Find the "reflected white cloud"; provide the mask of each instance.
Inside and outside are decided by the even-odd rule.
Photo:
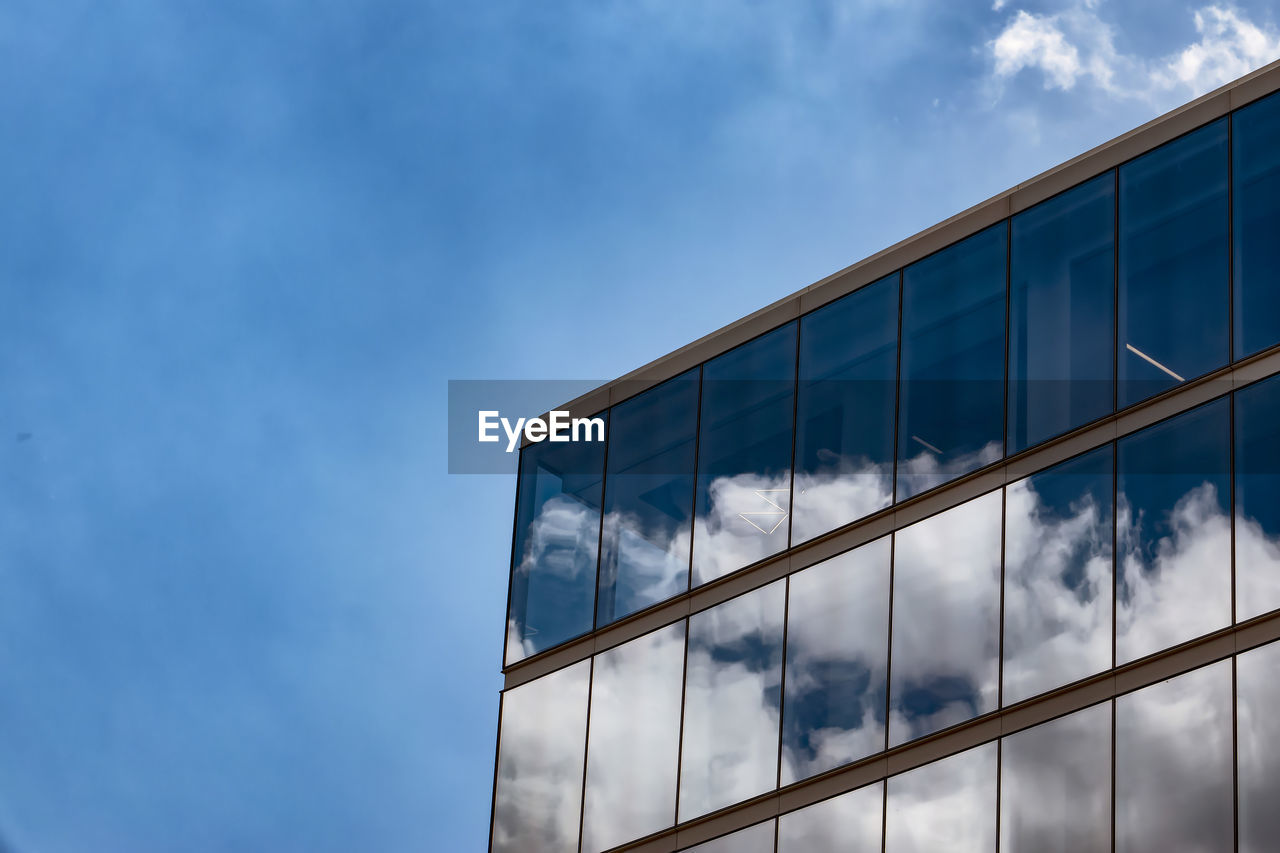
[[[1008,705],[1111,667],[1112,602],[1112,514],[1087,493],[1071,505],[1065,517],[1049,511],[1029,478],[1006,487],[1004,687],[1003,702]],[[1109,471],[1104,491],[1111,492]]]
[[[997,491],[973,500],[896,533],[893,601],[894,610],[889,729],[891,746],[902,743],[995,709],[998,693],[1001,526],[1001,493]]]
[[[1238,512],[1236,516],[1235,539],[1236,581],[1236,617],[1239,622],[1280,608],[1280,537],[1269,537],[1263,527],[1254,519]]]
[[[596,656],[591,691],[591,708],[583,831],[583,851],[597,853],[672,825],[675,816],[677,767],[680,729],[680,709],[686,625],[682,622],[644,636]]]
[[[1229,517],[1220,504],[1215,485],[1206,482],[1179,497],[1167,520],[1171,532],[1152,543],[1148,529],[1156,521],[1135,510],[1122,493],[1117,506],[1117,545],[1120,563],[1116,621],[1118,663],[1130,661],[1229,625],[1231,616],[1230,581],[1231,534]]]
[[[781,816],[779,819],[777,853],[880,853],[883,824],[883,783],[875,783]]]
[[[707,505],[698,507],[694,525],[693,582],[695,586],[728,574],[787,548],[791,479],[790,472],[772,477],[748,474],[714,478],[707,487]]]
[[[789,592],[785,704],[781,778],[784,785],[883,750],[888,633],[890,539],[885,537],[792,575]]]
[[[524,547],[512,579],[513,601],[508,620],[507,659],[510,664],[592,628],[594,591],[600,515],[598,510],[567,494],[559,494],[545,501],[529,526]]]
[[[494,853],[523,853],[532,849],[547,853],[573,853],[577,850],[582,788],[582,770],[585,746],[590,661],[584,661],[509,691],[504,695],[492,844]]]
[[[918,768],[888,780],[885,853],[936,853],[944,850],[952,853],[991,853],[996,845],[997,745],[993,742]]]
[[[1112,709],[1109,701],[1004,738],[1002,748],[1000,851],[1004,853],[1111,853],[1111,753]]]
[[[912,456],[907,456],[901,459],[898,466],[898,500],[916,495],[963,475],[999,460],[1002,456],[1001,441],[991,441],[978,450],[960,454],[941,454],[930,448],[924,449]]]
[[[1243,853],[1270,853],[1280,835],[1280,812],[1274,805],[1280,801],[1280,713],[1280,683],[1275,676],[1280,670],[1280,643],[1272,643],[1240,655],[1237,659],[1238,720],[1239,850]]]
[[[1116,842],[1116,853],[1163,853],[1174,850],[1190,853],[1213,853],[1233,847],[1233,765],[1231,661],[1227,660],[1116,699]]]
[[[875,464],[863,459],[835,470],[812,473],[797,472],[795,476],[794,517],[792,521],[792,542],[798,544],[837,528],[888,506],[892,500],[892,466]]]
[[[684,728],[679,799],[679,820],[686,820],[773,789],[776,784],[779,730],[782,644],[785,596],[783,580],[691,616],[687,659]]]
[[[638,513],[611,511],[604,518],[605,563],[610,556],[609,549],[616,549],[617,564],[612,577],[602,577],[601,582],[615,584],[613,618],[619,618],[684,591],[687,587],[690,540],[689,524],[685,523],[674,531],[651,525],[646,526]],[[602,596],[610,594],[602,588]]]

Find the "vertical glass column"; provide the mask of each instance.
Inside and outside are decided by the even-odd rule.
[[[679,748],[682,681],[685,652],[685,622],[681,622],[643,636],[595,656],[592,682],[582,848],[585,853],[597,853],[673,825],[675,816],[677,767]]]
[[[1116,650],[1118,663],[1127,663],[1231,624],[1231,540],[1229,503],[1230,455],[1229,400],[1224,397],[1119,440],[1117,451],[1117,555]]]
[[[543,853],[576,853],[578,847],[588,698],[591,662],[586,660],[505,692],[503,699],[491,850],[495,853],[521,853],[534,849]]]
[[[1239,853],[1268,853],[1273,850],[1280,835],[1280,811],[1276,807],[1280,800],[1280,713],[1280,682],[1276,676],[1280,669],[1280,643],[1273,643],[1239,655],[1237,659],[1237,747],[1239,799],[1238,812]]]
[[[1006,487],[1005,524],[1004,631],[1003,703],[1009,705],[1111,668],[1112,658],[1113,566],[1113,450],[1110,444]]]
[[[897,450],[897,500],[906,499],[1002,458],[1003,450],[1007,223],[1000,223],[910,266],[903,273],[902,347]]]
[[[776,788],[777,779],[785,594],[785,581],[778,581],[691,616],[689,627],[679,800],[679,821],[685,821]]]
[[[1230,356],[1228,344],[1228,166],[1227,121],[1224,117],[1119,167],[1119,338],[1117,345],[1120,408],[1126,407],[1226,364]]]
[[[884,784],[878,782],[783,815],[779,818],[777,853],[881,853],[883,825]]]
[[[1000,850],[1004,853],[1111,853],[1112,706],[1109,701],[1003,738],[1001,756]]]
[[[1115,853],[1166,853],[1173,850],[1203,853],[1231,853],[1234,843],[1232,701],[1231,660],[1225,660],[1116,699],[1115,764]]]
[[[792,322],[732,350],[704,364],[698,455],[698,473],[692,570],[693,586],[701,585],[787,548],[793,436],[797,324]]]
[[[1280,377],[1274,377],[1238,391],[1235,395],[1235,516],[1236,620],[1243,621],[1280,608]]]
[[[700,368],[696,368],[613,407],[610,413],[610,440],[604,496],[604,514],[597,621],[600,627],[688,589]]]
[[[997,709],[999,678],[1000,596],[1002,503],[999,490],[953,508],[899,531],[895,536],[890,694],[889,746],[897,746]]]
[[[997,744],[992,742],[917,768],[888,780],[885,839],[885,853],[936,853],[944,850],[950,853],[994,853],[997,842]]]
[[[781,782],[783,786],[885,749],[891,538],[885,537],[791,575],[789,591]]]
[[[1113,408],[1115,270],[1114,266],[1115,172],[1108,172],[1015,216],[1011,223],[1009,382],[1008,411],[1009,454],[1015,453],[1108,414]]]
[[[899,295],[899,274],[891,274],[801,318],[794,500],[791,541],[796,545],[887,506],[892,502]]]
[[[544,442],[528,446],[521,452],[507,638],[506,662],[510,664],[592,630],[593,624],[605,443],[584,441],[560,443]]]
[[[1235,357],[1243,358],[1280,342],[1280,232],[1280,97],[1273,95],[1235,111],[1232,116],[1233,182],[1233,248]]]

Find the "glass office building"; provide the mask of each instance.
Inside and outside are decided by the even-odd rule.
[[[1280,93],[1280,66],[1256,72],[570,404],[573,413],[607,418],[607,442],[526,445],[521,454],[490,842],[498,853],[948,851],[1052,853],[1275,850],[1280,831],[1280,473]]]

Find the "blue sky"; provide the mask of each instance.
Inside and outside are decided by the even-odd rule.
[[[1280,25],[1265,4],[1055,3],[796,2],[403,2],[399,0],[228,0],[218,3],[12,0],[0,7],[0,293],[0,843],[18,851],[466,851],[486,845],[514,481],[509,476],[446,475],[445,397],[447,379],[608,379],[638,366],[1280,55]]]

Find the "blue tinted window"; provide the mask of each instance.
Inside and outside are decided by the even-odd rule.
[[[1107,445],[1006,487],[1005,512],[1004,631],[1003,701],[1006,706],[1108,669],[1112,662],[1113,558],[1113,447]]]
[[[1120,168],[1119,269],[1119,401],[1122,408],[1224,365],[1228,359],[1227,124],[1225,118],[1140,157]]]
[[[1113,409],[1114,333],[1114,173],[1107,173],[1014,217],[1011,226],[1011,269],[1009,369],[1009,453],[1014,453],[1109,413]]]
[[[1228,510],[1230,458],[1229,400],[1223,398],[1119,440],[1117,452],[1117,565],[1116,638],[1118,663],[1126,663],[1231,624],[1231,536]]]
[[[1235,402],[1235,492],[1236,618],[1241,621],[1280,608],[1280,377],[1275,377],[1237,392]]]
[[[1280,342],[1280,176],[1280,97],[1273,96],[1238,111],[1232,116],[1233,158],[1233,233],[1234,243],[1235,355],[1244,357]]]
[[[693,582],[695,586],[726,574],[787,548],[793,432],[797,323],[787,324],[704,364],[698,456],[698,476],[693,555]]]
[[[907,498],[1001,458],[1003,443],[1005,286],[1007,226],[1001,223],[909,267],[904,271],[900,408],[898,442],[897,499]]]
[[[557,443],[546,441],[526,447],[521,454],[507,640],[507,663],[511,663],[592,630],[605,443],[588,441]]]
[[[687,589],[693,496],[699,375],[697,368],[612,408],[610,416],[610,440],[605,491],[605,513],[599,589],[599,622],[601,626]]]
[[[896,273],[805,316],[801,321],[796,460],[792,541],[798,544],[884,507],[891,503],[897,358],[898,277]]]

